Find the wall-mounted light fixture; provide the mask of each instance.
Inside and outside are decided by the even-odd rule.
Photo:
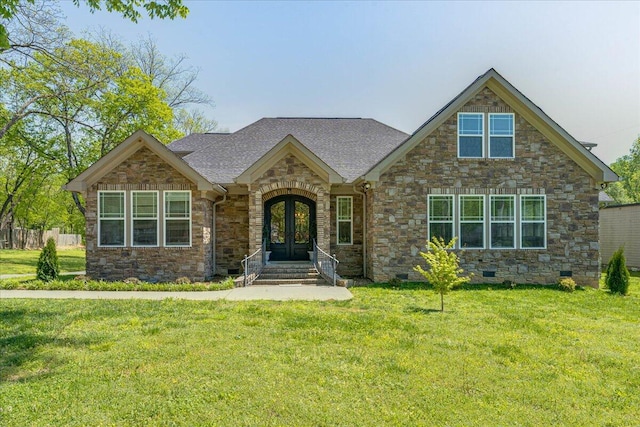
[[[363,190],[366,192],[367,191],[371,188],[371,184],[368,182],[366,182],[363,186]]]

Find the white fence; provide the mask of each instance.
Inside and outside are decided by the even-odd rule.
[[[12,236],[9,229],[0,230],[0,249],[6,248],[11,249],[39,249],[43,247],[45,243],[50,237],[54,238],[57,247],[73,247],[82,245],[82,236],[78,234],[68,234],[60,233],[59,227],[54,229],[45,231],[20,229],[12,229]]]

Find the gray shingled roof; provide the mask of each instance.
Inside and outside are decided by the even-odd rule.
[[[409,135],[372,119],[332,118],[264,118],[232,134],[192,134],[167,146],[174,151],[187,151],[185,147],[200,148],[183,158],[192,167],[212,182],[220,184],[228,184],[257,161],[285,137],[290,134],[342,176],[350,183],[362,175],[404,141]]]
[[[171,151],[178,152],[195,152],[219,141],[223,140],[229,136],[229,133],[205,133],[203,134],[192,134],[171,143],[167,146]]]

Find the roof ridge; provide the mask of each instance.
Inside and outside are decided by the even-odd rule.
[[[366,120],[366,118],[358,117],[326,117],[318,116],[314,117],[306,116],[298,116],[300,117],[292,116],[279,116],[277,117],[265,117],[265,119],[285,119],[289,120],[292,119],[315,120]]]

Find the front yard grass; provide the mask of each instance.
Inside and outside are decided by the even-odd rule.
[[[554,425],[621,426],[637,425],[640,418],[640,309],[640,279],[635,275],[629,296],[622,297],[591,289],[567,293],[547,287],[518,287],[504,290],[483,286],[455,291],[447,296],[446,311],[440,314],[438,296],[426,289],[352,288],[355,298],[347,302],[303,302],[156,301],[0,300],[0,426],[85,425],[355,426],[438,425]]]
[[[0,274],[31,274],[36,275],[37,262],[42,250],[20,250],[0,249]],[[61,269],[61,272],[85,271],[85,249],[58,249],[57,252]]]

